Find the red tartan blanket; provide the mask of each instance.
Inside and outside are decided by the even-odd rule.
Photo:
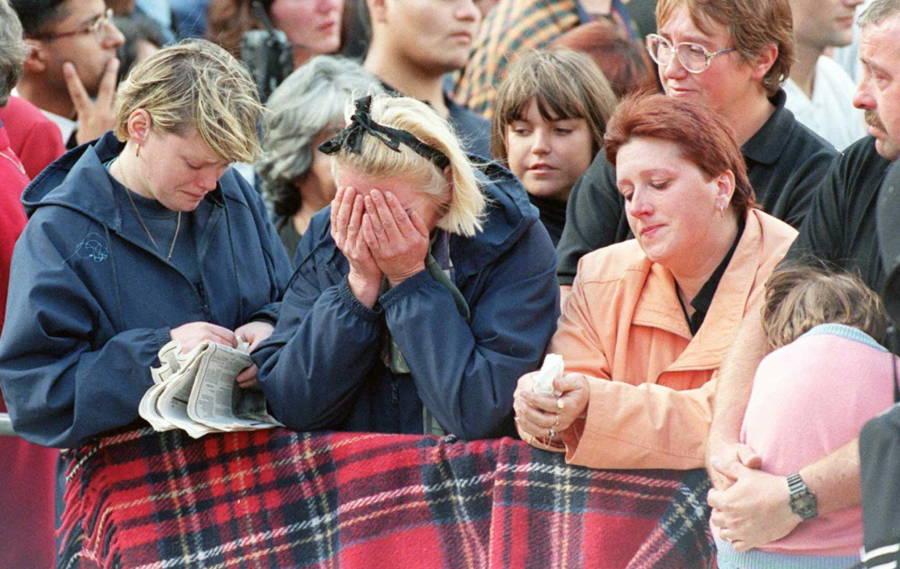
[[[600,471],[566,465],[561,457],[510,439],[458,442],[438,437],[355,433],[296,433],[281,429],[248,433],[213,434],[196,441],[179,432],[158,433],[145,429],[120,433],[66,454],[68,479],[58,567],[152,569],[340,567],[344,569],[416,568],[697,568],[712,567],[713,547],[707,524],[709,512],[704,502],[709,482],[702,471]]]

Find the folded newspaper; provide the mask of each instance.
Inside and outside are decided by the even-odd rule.
[[[187,353],[182,353],[178,342],[172,341],[161,348],[158,355],[161,366],[150,370],[155,384],[144,394],[139,405],[139,414],[158,431],[182,429],[195,438],[214,432],[225,432],[264,429],[282,425],[268,413],[264,394],[257,388],[241,389],[236,382],[237,375],[253,363],[243,341],[236,349],[206,340]]]

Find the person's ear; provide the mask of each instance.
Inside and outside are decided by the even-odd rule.
[[[145,143],[150,134],[152,127],[152,118],[145,109],[140,108],[133,111],[129,116],[127,120],[127,130],[129,139],[133,140],[138,147]]]
[[[736,188],[736,183],[734,173],[730,170],[726,170],[717,176],[715,180],[716,184],[716,210],[723,211],[730,205],[732,197]]]
[[[26,38],[24,41],[26,48],[26,57],[23,63],[24,71],[30,74],[36,74],[43,73],[46,69],[48,56],[45,45],[42,41],[33,39]]]
[[[757,80],[762,81],[777,59],[779,54],[777,44],[771,43],[762,47],[755,61],[751,62],[753,70],[753,78]]]
[[[387,0],[365,0],[367,3],[371,23],[378,22],[382,22],[386,21],[387,9]]]

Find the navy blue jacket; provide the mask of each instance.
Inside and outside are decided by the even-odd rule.
[[[258,195],[233,169],[226,172],[217,189],[207,195],[192,215],[201,282],[195,284],[144,242],[122,233],[122,217],[133,213],[121,210],[113,193],[114,187],[102,163],[119,154],[122,145],[109,133],[98,142],[73,149],[42,172],[26,190],[23,199],[31,217],[14,251],[6,321],[0,341],[0,383],[16,430],[30,441],[49,446],[73,447],[102,432],[129,424],[137,419],[139,399],[152,383],[149,367],[157,365],[156,352],[170,340],[170,329],[190,321],[206,321],[232,329],[249,321],[277,318],[276,304],[289,279],[289,263]]]
[[[275,416],[291,428],[299,430],[327,429],[422,434],[424,404],[445,430],[467,440],[513,434],[512,397],[519,376],[538,367],[556,325],[559,300],[555,269],[556,257],[550,240],[520,184],[505,170],[493,165],[487,167],[492,179],[482,185],[490,200],[483,231],[471,238],[450,236],[450,254],[455,270],[455,283],[470,307],[471,319],[467,322],[460,314],[449,291],[424,270],[381,295],[373,310],[365,307],[353,296],[347,281],[348,263],[331,239],[328,207],[314,217],[301,242],[295,260],[299,266],[285,295],[275,332],[253,355],[260,368],[260,382]],[[388,328],[408,363],[412,374],[393,374],[381,360],[384,329]]]

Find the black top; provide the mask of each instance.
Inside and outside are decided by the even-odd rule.
[[[720,281],[729,264],[743,233],[745,225],[745,221],[742,217],[739,221],[737,234],[728,252],[694,298],[691,301],[691,305],[694,309],[694,314],[689,318],[683,304],[682,307],[692,335],[695,335],[702,325],[711,304]]]
[[[876,151],[873,137],[867,136],[848,147],[834,163],[813,201],[807,220],[802,226],[799,236],[785,256],[786,260],[800,260],[809,256],[813,256],[831,263],[843,270],[859,273],[868,286],[876,291],[881,290],[885,279],[885,271],[879,252],[878,238],[876,232],[876,208],[880,188],[891,162],[881,157]]]
[[[900,161],[894,163],[888,169],[881,187],[877,208],[877,224],[879,247],[886,274],[882,295],[886,309],[895,323],[900,321],[900,232],[898,228],[900,224]],[[894,347],[900,347],[900,343],[895,343]]]
[[[741,150],[746,162],[749,179],[764,210],[798,228],[810,205],[813,191],[821,182],[837,153],[830,144],[797,121],[792,113],[784,107],[785,93],[780,91],[770,100],[777,108],[769,119],[743,146]],[[628,239],[632,236],[625,217],[624,201],[616,186],[615,169],[606,161],[605,152],[601,150],[585,173],[574,186],[568,202],[566,225],[558,246],[559,265],[558,274],[560,282],[567,285],[573,283],[578,261],[582,255],[595,249]]]
[[[565,223],[566,211],[566,202],[562,200],[540,197],[529,194],[528,196],[530,201],[538,210],[541,221],[550,236],[554,246],[557,246],[563,231]]]
[[[292,220],[292,216],[279,216],[274,219],[274,224],[279,237],[292,263],[292,268],[295,267],[294,260],[295,253],[302,237],[296,230]]]

